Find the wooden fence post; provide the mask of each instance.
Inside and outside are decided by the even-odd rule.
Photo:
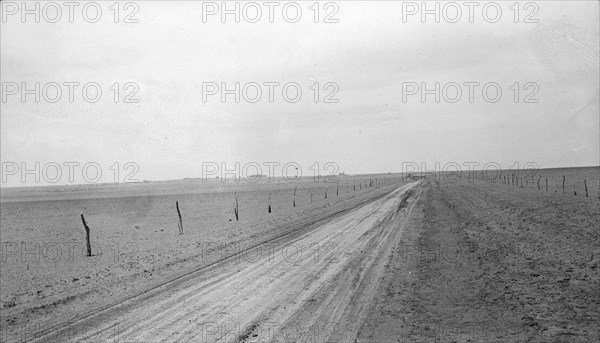
[[[562,185],[563,194],[565,194],[565,183],[566,179],[564,174],[563,176],[563,180]]]
[[[297,184],[294,189],[293,196],[293,207],[297,206],[296,205],[295,198],[296,198]]]
[[[176,201],[176,207],[179,219],[178,225],[179,229],[179,234],[183,234],[183,229],[182,218],[178,204],[178,201]]]
[[[268,212],[269,213],[273,212],[272,211],[271,206],[271,192],[270,190],[269,197]]]
[[[587,182],[585,178],[584,181],[584,185],[586,197],[588,197],[588,193]]]
[[[90,230],[85,220],[83,213],[81,213],[81,218],[86,234],[86,240],[87,256],[90,257],[92,256],[91,250],[90,235]]]
[[[234,213],[236,218],[236,221],[239,221],[239,205],[238,201],[237,194],[235,191],[234,193],[236,205],[235,203]]]

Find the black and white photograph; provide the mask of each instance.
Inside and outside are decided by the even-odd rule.
[[[0,343],[20,343],[559,343],[600,342],[600,0],[417,0],[259,0],[0,0]]]

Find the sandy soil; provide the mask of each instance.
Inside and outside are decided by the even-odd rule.
[[[100,228],[95,239],[102,244],[134,242],[140,249],[100,255],[98,263],[63,261],[49,266],[46,254],[33,264],[31,254],[3,254],[2,275],[2,308],[3,342],[33,341],[48,342],[371,342],[600,342],[600,276],[597,271],[600,260],[600,201],[597,196],[558,191],[508,185],[465,178],[439,181],[430,177],[426,180],[350,190],[324,200],[320,186],[303,185],[298,198],[300,206],[291,206],[289,185],[279,185],[272,189],[238,190],[245,214],[240,222],[230,221],[231,193],[187,194],[96,199],[36,201],[2,203],[3,237],[7,220],[14,225],[42,211],[47,217],[48,231],[60,234],[61,223],[68,223],[67,235],[79,223],[64,212],[71,207],[89,205],[95,210],[88,215],[92,227]],[[565,172],[574,179],[594,179],[599,168],[588,168],[579,173],[573,170],[545,171],[546,175],[558,178]],[[182,236],[172,234],[177,230],[172,203],[180,201],[188,231]],[[9,232],[13,241],[27,238],[29,233],[20,228]],[[264,197],[273,196],[274,213],[266,217]],[[42,222],[30,226],[39,232]]]
[[[115,192],[116,185],[82,190],[75,195],[52,189],[49,195],[40,190],[15,193],[4,198],[2,204],[2,276],[0,280],[2,303],[2,336],[11,341],[22,336],[22,331],[32,334],[67,321],[75,320],[90,309],[103,308],[231,255],[263,242],[335,216],[388,193],[399,185],[383,184],[371,187],[357,186],[354,192],[353,180],[337,192],[335,186],[307,182],[299,184],[295,208],[292,204],[293,183],[258,184],[212,184],[190,183],[183,189],[179,183],[170,186],[144,185]],[[92,230],[93,257],[84,257],[83,234],[79,214],[73,212],[84,208],[87,221]],[[175,200],[179,201],[184,220],[185,235],[177,235],[177,216],[174,206]],[[241,214],[239,223],[233,215],[234,191],[238,194]],[[272,214],[267,212],[269,195],[272,201]],[[108,198],[110,194],[123,194],[119,197]],[[331,244],[320,249],[335,249]],[[357,183],[369,181],[357,178]],[[149,195],[153,192],[167,195]],[[328,197],[323,196],[327,187]]]
[[[600,206],[597,198],[561,194],[476,181],[461,180],[457,182],[426,183],[400,242],[394,250],[378,292],[377,299],[359,333],[358,342],[599,342],[600,280],[598,269],[600,262]]]
[[[412,207],[412,199],[419,194],[414,188],[418,183],[411,183],[340,215],[301,229],[256,247],[238,257],[224,260],[102,311],[94,312],[71,326],[41,339],[45,341],[59,341],[69,338],[78,341],[111,341],[115,340],[149,342],[188,342],[193,341],[212,342],[235,341],[256,342],[279,341],[314,341],[314,335],[345,342],[352,341],[364,316],[374,297],[377,283],[372,281],[381,278],[390,251],[401,232],[400,227]]]

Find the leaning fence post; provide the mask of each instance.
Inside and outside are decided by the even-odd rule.
[[[183,234],[183,229],[182,218],[178,204],[178,201],[176,201],[176,207],[179,219],[178,225],[179,227],[179,234]]]
[[[90,234],[90,230],[85,220],[83,213],[81,213],[81,218],[86,234],[86,240],[87,256],[90,257],[92,256],[91,251]]]
[[[588,197],[588,193],[587,182],[585,178],[584,181],[584,185],[586,197]]]

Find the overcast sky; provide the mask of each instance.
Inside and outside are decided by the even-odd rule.
[[[499,22],[489,23],[483,19],[480,6],[474,10],[474,23],[469,23],[467,11],[458,23],[435,22],[432,16],[424,24],[418,14],[404,19],[401,2],[336,1],[339,10],[333,17],[338,23],[323,23],[324,17],[335,8],[321,5],[319,23],[315,23],[312,2],[301,2],[302,16],[297,23],[286,23],[278,6],[271,24],[265,11],[259,23],[235,22],[231,16],[224,24],[218,15],[203,20],[202,2],[138,1],[137,23],[113,23],[112,2],[102,2],[102,18],[92,25],[81,18],[81,6],[75,9],[74,23],[69,23],[65,7],[59,23],[35,23],[33,17],[7,16],[1,26],[1,81],[43,85],[52,82],[98,82],[104,94],[98,103],[86,103],[78,86],[73,104],[69,102],[65,86],[60,101],[35,103],[31,95],[22,103],[19,95],[2,94],[7,100],[1,104],[1,162],[29,163],[98,162],[106,175],[113,162],[136,162],[140,167],[136,178],[154,180],[201,176],[202,162],[297,162],[305,168],[314,163],[336,162],[347,173],[400,171],[404,162],[496,162],[507,168],[516,163],[535,162],[542,167],[600,165],[599,80],[599,10],[597,1],[538,1],[537,23],[522,22],[534,8],[521,8],[517,24],[509,7],[513,2],[500,2],[503,11]],[[287,102],[276,87],[273,104],[268,101],[267,86],[262,86],[263,96],[257,103],[235,103],[230,95],[223,104],[219,93],[202,102],[203,82],[234,83],[296,82],[302,88],[302,98],[296,103]],[[410,82],[444,85],[453,82],[498,83],[503,93],[498,103],[487,102],[476,87],[472,104],[464,86],[461,101],[435,103],[430,95],[423,104],[418,93],[403,100],[403,84]],[[122,103],[131,89],[121,89],[119,103],[113,103],[112,83],[136,82],[138,103]],[[335,88],[322,89],[328,81],[337,84],[336,103],[323,103],[323,98]],[[319,103],[315,103],[311,86],[317,81],[321,87]],[[2,186],[23,186],[19,178],[9,178]],[[538,103],[523,103],[525,96],[534,91]],[[513,83],[520,82],[519,103],[514,100]],[[120,8],[120,20],[133,9]],[[522,89],[529,81],[539,88]]]

